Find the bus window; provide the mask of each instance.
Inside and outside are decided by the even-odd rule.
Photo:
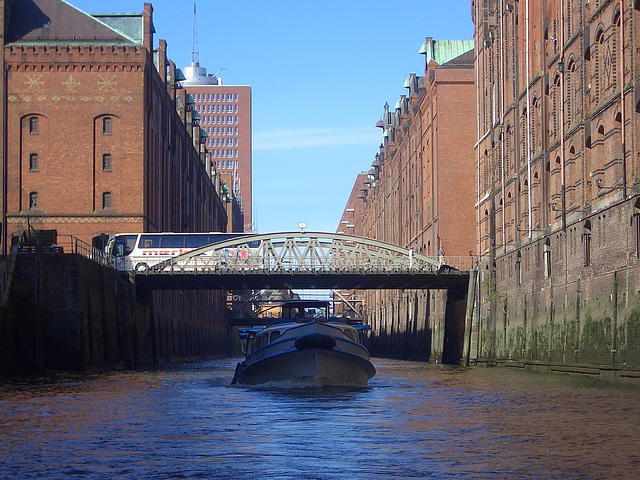
[[[210,244],[208,235],[186,235],[185,240],[185,247],[190,248],[198,248]]]
[[[160,248],[160,236],[154,235],[141,235],[139,244],[137,248]]]
[[[115,240],[112,254],[117,257],[121,257],[129,255],[133,251],[137,237],[137,235],[118,235]]]
[[[184,248],[184,235],[174,235],[169,234],[161,236],[161,246],[164,248]]]
[[[223,234],[225,233],[221,233],[217,234],[214,234],[209,236],[209,243],[211,244],[215,243],[219,243],[230,239],[235,237],[237,235]]]

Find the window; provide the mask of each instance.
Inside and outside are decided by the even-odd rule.
[[[591,224],[588,220],[584,226],[583,233],[584,255],[584,266],[591,266]]]
[[[38,198],[38,193],[36,192],[31,192],[29,195],[29,208],[33,210],[37,210],[39,205]]]
[[[102,124],[103,131],[102,133],[106,135],[110,135],[112,132],[112,119],[109,117],[104,117],[103,120],[103,126]]]
[[[548,239],[545,241],[544,250],[544,265],[545,277],[547,278],[551,278],[551,253],[550,242]]]
[[[39,118],[34,116],[29,118],[29,133],[32,134],[39,134],[38,123]]]
[[[29,166],[29,170],[32,171],[38,171],[38,154],[36,153],[31,153],[30,155]]]
[[[102,167],[103,171],[107,172],[111,172],[112,170],[112,161],[111,154],[103,154],[102,165]]]
[[[103,195],[103,209],[110,209],[112,204],[111,199],[111,193],[109,192],[104,192]]]

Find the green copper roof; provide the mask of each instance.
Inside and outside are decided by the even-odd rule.
[[[475,43],[471,40],[450,41],[437,41],[432,39],[428,39],[422,46],[419,51],[420,54],[425,54],[427,63],[433,60],[440,65],[441,65],[473,49]]]
[[[182,81],[186,80],[186,77],[184,75],[184,74],[181,69],[177,68],[175,69],[176,73],[175,72],[176,79],[174,80],[178,81]]]

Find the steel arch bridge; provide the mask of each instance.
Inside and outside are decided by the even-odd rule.
[[[157,264],[142,272],[135,272],[136,285],[152,289],[166,290],[201,289],[247,290],[254,289],[334,289],[447,288],[468,283],[470,257],[463,257],[464,264],[455,265],[452,261],[459,262],[459,258],[447,258],[447,265],[441,259],[426,256],[401,247],[371,239],[336,233],[300,232],[277,233],[248,235],[199,248]]]

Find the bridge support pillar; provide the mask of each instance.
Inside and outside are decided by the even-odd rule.
[[[470,273],[468,290],[467,295],[467,303],[465,321],[465,328],[463,350],[463,366],[469,366],[471,345],[472,323],[475,303],[476,287],[478,272],[477,270],[471,270]]]

